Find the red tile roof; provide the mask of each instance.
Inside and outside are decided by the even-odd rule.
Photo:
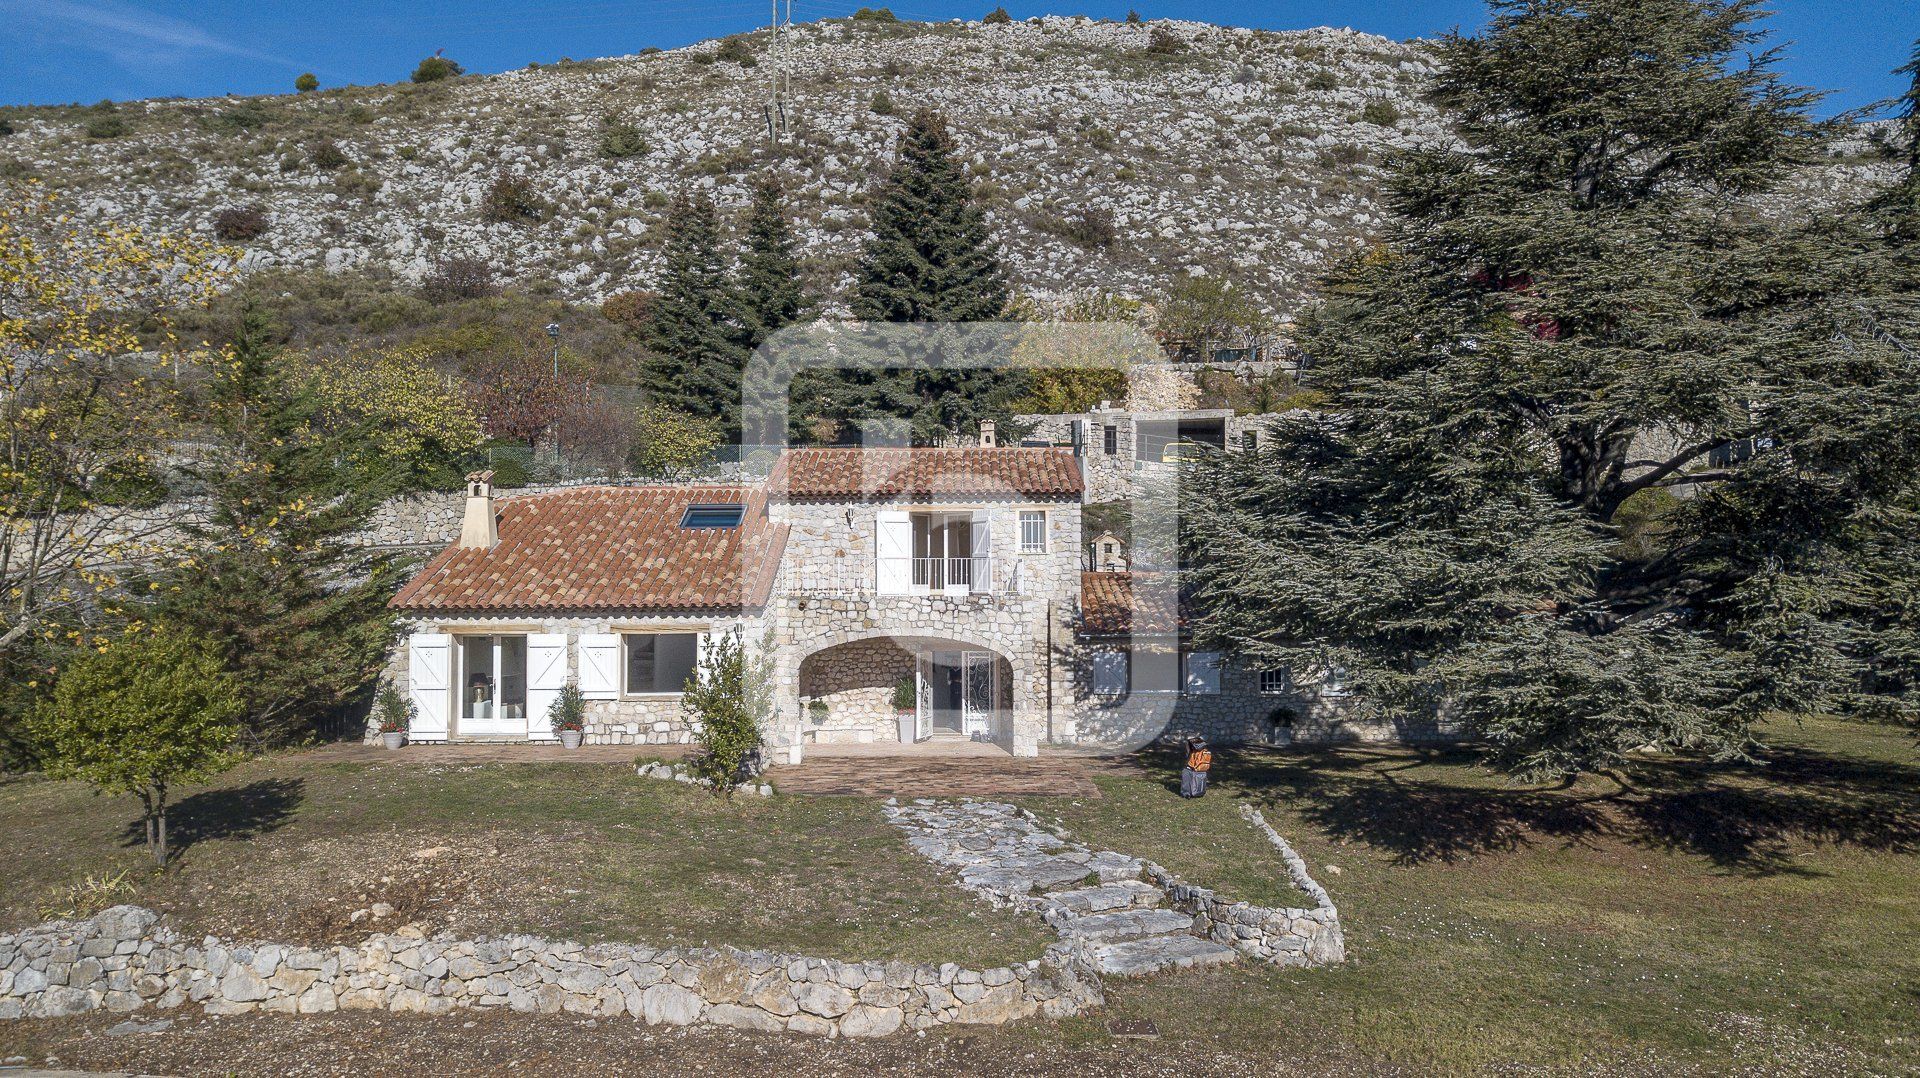
[[[769,522],[762,490],[737,486],[584,487],[502,500],[497,507],[499,543],[487,551],[450,546],[428,562],[391,601],[395,608],[419,612],[610,611],[725,610],[762,606],[767,598],[786,539],[787,527]],[[682,528],[680,518],[689,505],[745,504],[745,517],[738,528]]]
[[[771,495],[796,500],[832,500],[925,499],[948,495],[1045,497],[1079,497],[1084,487],[1079,463],[1068,449],[1019,447],[973,447],[969,448],[799,448],[783,453],[768,482]]]
[[[1164,634],[1186,629],[1187,619],[1175,592],[1175,585],[1153,572],[1083,572],[1081,576],[1081,620],[1079,631],[1087,635]],[[1161,586],[1135,588],[1136,581],[1144,585],[1153,582]]]

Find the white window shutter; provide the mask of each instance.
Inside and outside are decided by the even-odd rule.
[[[1105,649],[1093,652],[1093,691],[1096,696],[1122,696],[1127,694],[1128,674],[1128,652],[1120,649]]]
[[[584,697],[591,700],[616,700],[620,694],[621,656],[621,639],[619,634],[607,633],[587,633],[580,636],[579,655],[580,660],[579,685]]]
[[[993,589],[992,539],[995,514],[991,511],[973,513],[971,520],[971,591],[977,594],[990,593]]]
[[[413,633],[408,640],[408,660],[409,696],[416,711],[408,734],[412,740],[446,740],[449,732],[449,723],[452,648],[450,636],[440,633]]]
[[[876,513],[876,590],[881,594],[908,594],[912,593],[913,569],[913,536],[911,515],[904,511],[883,510]]]
[[[1214,651],[1196,651],[1188,654],[1185,675],[1185,689],[1189,694],[1204,695],[1219,694],[1221,653]]]
[[[550,709],[567,681],[567,638],[565,634],[530,634],[527,639],[528,688],[527,693],[527,734],[530,740],[552,740],[555,736],[550,719]]]

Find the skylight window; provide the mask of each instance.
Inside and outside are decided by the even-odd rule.
[[[693,505],[686,509],[680,525],[685,528],[738,528],[743,518],[744,506],[736,504],[723,504],[719,505]]]

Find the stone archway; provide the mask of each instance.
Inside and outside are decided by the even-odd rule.
[[[804,740],[815,744],[901,742],[901,728],[895,700],[912,699],[916,715],[908,728],[909,740],[967,739],[978,734],[1011,749],[1018,682],[1014,662],[1001,652],[975,642],[942,637],[903,637],[878,635],[829,644],[801,658],[796,683]]]

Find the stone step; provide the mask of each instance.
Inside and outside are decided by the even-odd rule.
[[[1165,897],[1163,890],[1142,881],[1132,880],[1054,893],[1047,896],[1056,906],[1073,914],[1093,914],[1117,910],[1149,908],[1158,906]]]
[[[1233,961],[1239,954],[1232,948],[1190,935],[1172,934],[1102,945],[1093,949],[1093,963],[1100,974],[1115,976],[1141,976],[1169,969],[1217,965]]]
[[[1065,917],[1055,921],[1055,927],[1062,937],[1102,943],[1141,939],[1146,937],[1190,931],[1193,921],[1192,916],[1162,909],[1130,909]]]

